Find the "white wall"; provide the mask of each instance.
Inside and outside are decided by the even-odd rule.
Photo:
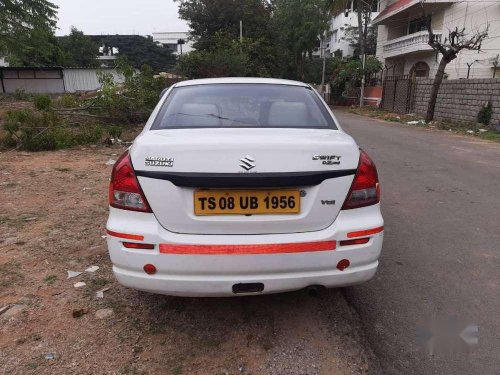
[[[483,2],[470,1],[463,3],[456,3],[446,9],[443,30],[447,33],[457,27],[465,27],[468,32],[479,30],[484,30],[489,23],[489,37],[483,42],[481,51],[462,51],[457,58],[448,65],[446,72],[450,78],[465,78],[467,75],[467,62],[470,63],[476,60],[480,60],[473,64],[471,70],[471,78],[493,78],[493,72],[491,60],[500,53],[500,1],[496,2]]]
[[[22,90],[28,93],[41,93],[56,94],[64,92],[64,86],[60,69],[55,69],[39,70],[27,69],[11,70],[3,70],[3,86],[5,90],[4,93],[14,93],[18,90]],[[0,93],[2,93],[2,87],[0,87]]]
[[[56,94],[63,93],[64,91],[63,81],[60,79],[5,79],[4,81],[5,93],[14,93],[18,90],[22,90],[28,93],[33,93]],[[0,90],[1,93],[1,87]]]
[[[64,79],[64,85],[67,92],[92,91],[100,88],[101,86],[98,79],[97,73],[100,69],[63,69]],[[115,70],[117,69],[102,69],[103,72],[111,73],[113,75],[115,82],[119,83],[124,82],[124,77]]]

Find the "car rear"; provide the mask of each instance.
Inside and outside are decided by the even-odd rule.
[[[164,96],[144,130],[131,147],[115,164],[110,185],[110,216],[107,224],[108,246],[116,277],[122,285],[141,290],[179,296],[225,296],[289,291],[316,285],[331,287],[356,284],[370,279],[375,274],[382,245],[383,223],[379,205],[379,184],[376,168],[367,154],[359,149],[353,139],[338,128],[327,106],[311,88],[302,84],[276,80],[234,80],[189,81],[173,88]]]

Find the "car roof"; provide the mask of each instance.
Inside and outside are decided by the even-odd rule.
[[[199,79],[182,81],[175,84],[175,87],[181,87],[198,85],[219,84],[271,84],[295,86],[308,87],[308,85],[302,82],[282,79],[265,78],[243,77],[228,77],[226,78],[215,78]]]

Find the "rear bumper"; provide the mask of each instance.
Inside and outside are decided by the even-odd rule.
[[[370,238],[368,242],[360,245],[340,246],[340,241],[347,239],[347,233],[384,226],[379,205],[373,206],[341,212],[333,225],[321,231],[300,233],[256,235],[191,235],[168,232],[159,225],[153,214],[130,212],[111,208],[107,230],[120,233],[138,234],[144,236],[144,241],[126,240],[108,235],[107,241],[114,272],[119,282],[126,287],[155,293],[182,296],[234,296],[233,285],[243,283],[264,283],[264,289],[261,293],[275,293],[300,289],[313,285],[321,285],[327,287],[338,287],[361,283],[372,278],[377,270],[383,239],[383,232],[365,236]],[[205,255],[189,254],[168,254],[160,253],[158,244],[195,245],[248,245],[337,241],[336,250],[272,254]],[[142,242],[156,245],[154,250],[142,250],[128,249],[123,246],[123,241],[132,242]],[[148,275],[143,270],[144,264],[153,264],[157,270],[156,274]],[[338,262],[344,259],[349,260],[350,266],[342,271],[337,268]]]
[[[369,280],[375,275],[378,265],[378,260],[370,264],[340,271],[336,269],[332,270],[308,272],[243,275],[227,275],[221,276],[209,275],[189,276],[158,274],[150,276],[141,271],[131,271],[114,266],[113,271],[119,283],[127,287],[153,293],[189,297],[217,297],[234,296],[233,285],[244,283],[264,283],[264,289],[262,293],[277,293],[302,289],[309,286],[318,285],[331,288],[358,284]],[[246,295],[242,293],[237,295]],[[248,295],[256,293],[248,293]]]

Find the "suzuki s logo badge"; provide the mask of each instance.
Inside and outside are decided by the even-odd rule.
[[[173,167],[174,163],[174,158],[168,157],[146,157],[145,160],[145,166],[164,167]]]
[[[312,158],[313,161],[322,161],[322,164],[325,165],[339,165],[340,163],[341,156],[333,155],[314,155]]]
[[[256,167],[255,161],[252,157],[248,155],[241,159],[240,160],[241,164],[239,164],[240,166],[241,167],[247,171],[249,171],[254,168]]]

